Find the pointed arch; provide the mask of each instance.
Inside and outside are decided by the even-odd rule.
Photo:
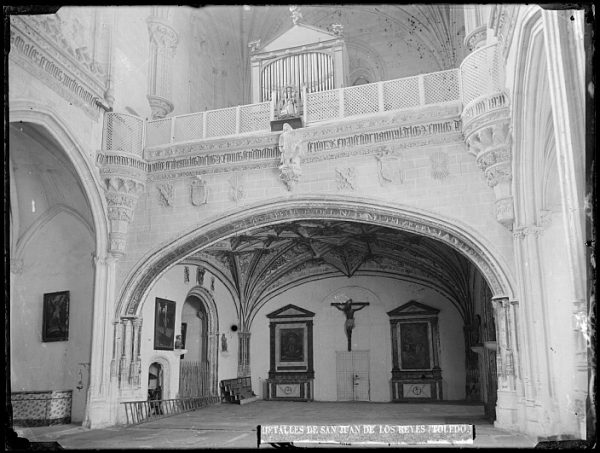
[[[203,248],[235,234],[246,232],[258,227],[287,222],[291,220],[343,220],[376,225],[402,230],[433,238],[447,244],[470,259],[481,272],[491,289],[494,297],[513,297],[513,280],[507,264],[500,258],[500,254],[488,240],[468,226],[443,216],[407,206],[384,203],[362,198],[342,196],[330,196],[326,199],[320,196],[304,196],[296,198],[282,198],[240,208],[228,213],[209,219],[173,240],[163,243],[142,257],[126,278],[116,308],[116,316],[135,316],[154,282],[171,267],[186,257]]]

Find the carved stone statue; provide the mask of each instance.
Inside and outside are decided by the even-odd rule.
[[[295,89],[291,86],[286,86],[279,101],[278,106],[278,118],[294,117],[298,116],[298,98]]]
[[[344,313],[346,317],[345,326],[345,330],[347,338],[348,344],[347,342],[348,351],[351,351],[351,341],[352,331],[355,326],[354,313],[371,304],[367,302],[353,302],[352,299],[348,299],[345,303],[331,303],[331,305],[336,307],[336,308]]]
[[[279,168],[281,172],[281,178],[287,186],[288,190],[292,190],[293,187],[297,182],[302,173],[301,166],[301,147],[298,141],[293,139],[292,127],[286,123],[283,126],[283,131],[280,136],[279,141],[279,147],[281,154],[281,164]]]

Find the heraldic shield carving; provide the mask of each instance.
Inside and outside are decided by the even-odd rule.
[[[379,152],[375,157],[378,164],[378,173],[380,185],[383,186],[390,184],[402,184],[404,180],[404,173],[402,167],[401,157],[394,154],[386,147],[382,147]]]
[[[202,180],[198,175],[196,179],[191,182],[191,201],[194,206],[199,206],[203,205],[207,203],[209,191],[206,181]]]

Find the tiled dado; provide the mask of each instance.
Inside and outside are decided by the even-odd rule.
[[[45,426],[59,424],[68,424],[71,422],[72,390],[66,391],[43,391],[21,392],[11,393],[11,401],[13,409],[13,425],[18,426],[32,427],[35,426]]]

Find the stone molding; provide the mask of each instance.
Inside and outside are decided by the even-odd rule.
[[[60,29],[60,21],[53,15],[41,16],[11,16],[11,30],[10,37],[12,50],[9,54],[10,59],[35,77],[38,78],[68,101],[81,108],[91,119],[98,120],[100,111],[109,109],[104,100],[105,82],[99,77],[103,77],[98,64],[94,62],[89,63],[79,50],[74,50],[64,38]]]
[[[369,201],[354,201],[332,197],[328,202],[319,197],[305,197],[297,200],[288,200],[272,201],[265,205],[245,207],[243,211],[207,220],[204,227],[194,229],[147,255],[139,261],[138,268],[131,271],[130,277],[123,287],[117,310],[130,316],[137,312],[149,288],[156,277],[166,268],[177,262],[182,256],[186,256],[217,240],[237,232],[288,220],[309,219],[313,218],[324,219],[357,221],[399,229],[434,238],[448,244],[472,260],[485,277],[492,291],[496,296],[513,293],[507,275],[492,253],[473,242],[464,228],[453,226],[452,222],[429,214],[399,210],[390,206],[378,206]]]

